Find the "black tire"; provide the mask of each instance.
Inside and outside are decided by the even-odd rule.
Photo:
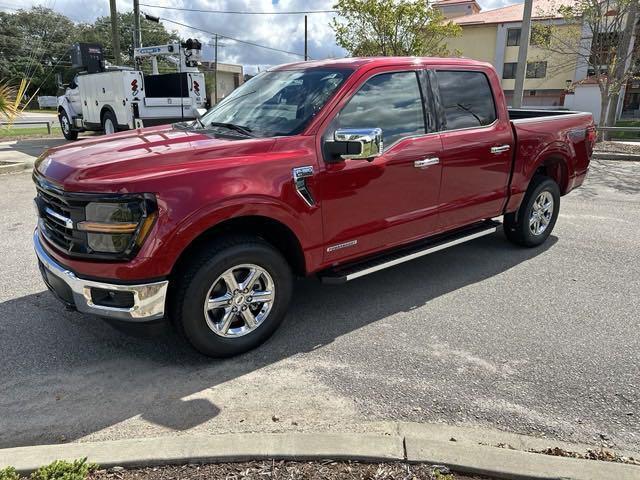
[[[73,130],[71,126],[72,124],[65,110],[61,110],[59,113],[59,121],[62,132],[65,139],[72,141],[77,140],[78,136],[78,130]]]
[[[176,327],[197,350],[205,355],[213,357],[227,357],[241,354],[258,346],[268,339],[278,327],[284,318],[290,301],[293,285],[293,276],[289,265],[280,252],[263,240],[247,236],[231,236],[220,240],[203,249],[183,268],[179,270],[170,283],[173,287],[171,291],[169,312]],[[221,318],[226,312],[225,307],[205,312],[205,299],[215,297],[221,297],[221,293],[210,293],[210,289],[222,288],[228,295],[227,282],[221,279],[222,274],[233,268],[249,264],[254,265],[264,270],[272,280],[274,296],[270,309],[264,318],[256,327],[241,336],[228,337],[214,331],[224,323]],[[228,327],[229,331],[250,328],[239,311],[231,323],[234,328]],[[243,296],[241,291],[229,302],[229,306],[241,309],[237,300]],[[236,278],[241,284],[243,269],[232,271],[240,274]],[[257,309],[266,308],[264,304],[251,305],[249,309]],[[250,295],[244,295],[245,299],[251,300]],[[260,283],[268,277],[260,277]],[[258,318],[262,310],[253,317]]]
[[[558,217],[560,206],[560,190],[556,182],[550,178],[540,175],[533,178],[517,212],[509,213],[504,216],[504,231],[507,238],[515,244],[527,247],[535,247],[545,242],[552,232]],[[534,207],[534,203],[539,199],[543,192],[547,192],[551,197],[553,201],[553,205],[547,209],[551,211],[550,218],[542,220],[549,221],[542,232],[537,234],[531,230],[535,227],[530,226],[530,221]]]
[[[113,127],[113,132],[109,132],[112,133],[116,133],[118,130],[118,126],[117,121],[115,115],[110,111],[108,110],[103,114],[102,119],[102,129],[105,134],[107,134],[107,129],[109,121]]]

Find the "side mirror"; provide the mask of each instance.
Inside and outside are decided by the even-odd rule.
[[[373,128],[351,129],[337,129],[334,134],[334,141],[330,141],[326,142],[326,151],[332,158],[351,159],[371,160],[381,155],[383,148],[382,128]]]

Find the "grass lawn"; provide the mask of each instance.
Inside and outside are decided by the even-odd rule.
[[[34,109],[26,109],[23,111],[30,113],[40,113],[51,114],[55,114],[57,113],[55,108],[44,109],[40,109],[36,108]]]
[[[10,128],[0,127],[0,139],[5,140],[9,140],[18,138],[39,137],[44,137],[49,136],[47,128],[43,126],[41,127]],[[59,136],[62,134],[59,126],[54,124],[51,129],[52,133],[51,136]]]
[[[640,139],[640,132],[611,132],[611,140],[631,139],[635,140]],[[621,127],[640,127],[640,120],[625,120],[623,121],[618,121],[614,126]]]

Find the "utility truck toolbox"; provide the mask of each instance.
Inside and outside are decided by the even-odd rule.
[[[510,241],[525,248],[539,246],[548,239],[558,218],[561,197],[581,185],[587,173],[596,137],[592,114],[562,111],[508,110],[498,76],[491,65],[467,59],[386,57],[303,62],[280,66],[255,76],[197,120],[126,131],[48,150],[34,165],[38,222],[33,240],[45,284],[64,304],[81,312],[130,322],[171,321],[198,351],[211,356],[232,356],[260,345],[276,330],[285,317],[296,277],[313,275],[328,283],[341,284],[467,242],[502,231]],[[122,100],[143,108],[144,102],[173,102],[174,97],[128,96]],[[127,71],[122,87],[143,89],[145,80],[138,71]],[[190,92],[197,75],[190,72],[185,83]],[[179,75],[172,88],[184,88],[185,79]]]

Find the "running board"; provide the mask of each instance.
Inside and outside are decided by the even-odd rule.
[[[501,223],[493,220],[489,220],[473,226],[444,235],[438,236],[411,246],[398,249],[384,255],[371,258],[367,260],[325,271],[320,274],[321,282],[329,284],[340,284],[423,256],[491,234],[496,232]]]

